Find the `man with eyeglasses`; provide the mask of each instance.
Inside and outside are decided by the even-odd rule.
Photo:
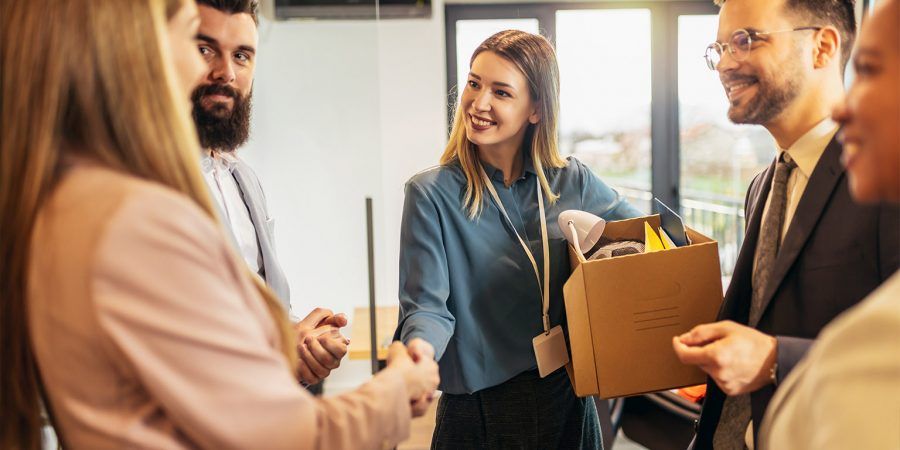
[[[734,123],[763,125],[774,137],[777,153],[772,165],[753,179],[746,197],[746,235],[717,322],[703,325],[673,339],[673,347],[683,363],[696,365],[711,376],[693,448],[738,449],[751,448],[766,408],[778,384],[802,358],[821,329],[836,316],[861,300],[894,272],[900,261],[900,224],[895,206],[859,206],[852,201],[840,158],[842,146],[835,138],[839,126],[830,119],[830,112],[843,98],[843,74],[856,32],[853,0],[726,0],[720,6],[718,40],[707,48],[707,65],[718,72],[729,101],[729,117]]]

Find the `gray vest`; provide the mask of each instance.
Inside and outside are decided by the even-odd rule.
[[[246,163],[238,158],[232,173],[240,190],[244,202],[249,212],[251,220],[255,229],[263,264],[260,270],[260,274],[272,290],[278,295],[288,312],[290,312],[290,289],[285,275],[278,261],[275,250],[274,231],[274,218],[269,217],[264,192],[256,174]],[[234,233],[227,220],[223,220],[225,228],[230,232],[232,243],[236,243]],[[223,211],[219,210],[220,217],[224,217]]]

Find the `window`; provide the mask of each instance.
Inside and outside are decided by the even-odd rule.
[[[649,9],[608,9],[604,10],[565,10],[556,12],[556,46],[559,60],[561,81],[560,146],[562,154],[572,154],[587,165],[607,183],[615,187],[635,205],[645,211],[650,211],[651,172],[650,109],[651,100],[650,13]],[[628,43],[624,45],[608,45],[615,42]]]

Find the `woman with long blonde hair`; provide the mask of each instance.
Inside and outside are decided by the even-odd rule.
[[[559,74],[554,49],[544,37],[519,31],[503,31],[488,38],[475,50],[448,143],[439,166],[416,175],[407,184],[401,236],[400,279],[401,316],[397,334],[416,355],[439,359],[442,395],[439,402],[432,448],[597,448],[601,446],[594,402],[577,398],[563,369],[535,356],[551,340],[564,347],[562,286],[570,271],[564,238],[555,225],[560,212],[570,209],[585,210],[611,220],[641,215],[575,158],[563,159],[558,152]]]
[[[277,299],[235,255],[218,224],[200,172],[198,142],[189,117],[189,95],[204,69],[195,41],[198,21],[196,6],[191,0],[67,1],[15,0],[4,3],[0,19],[0,59],[2,63],[0,176],[0,449],[40,449],[43,403],[64,446],[75,448],[369,448],[396,443],[408,434],[412,402],[430,394],[437,382],[437,369],[432,361],[414,363],[400,343],[391,348],[388,368],[358,390],[332,399],[315,400],[296,381],[294,336]]]

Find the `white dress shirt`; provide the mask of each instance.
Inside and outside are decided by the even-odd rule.
[[[840,126],[829,118],[826,118],[815,126],[802,136],[792,145],[787,149],[782,149],[776,145],[779,158],[785,151],[797,165],[787,180],[786,210],[781,235],[782,240],[787,232],[799,202],[802,197],[811,175],[824,151],[838,130]],[[763,222],[768,214],[769,207],[772,195],[768,195],[763,214]]]
[[[234,157],[227,153],[218,153],[214,154],[204,151],[201,160],[202,172],[214,199],[225,216],[222,220],[226,220],[237,244],[240,255],[255,274],[259,273],[262,266],[262,256],[258,243],[256,231],[238,185],[232,173],[235,162]]]

